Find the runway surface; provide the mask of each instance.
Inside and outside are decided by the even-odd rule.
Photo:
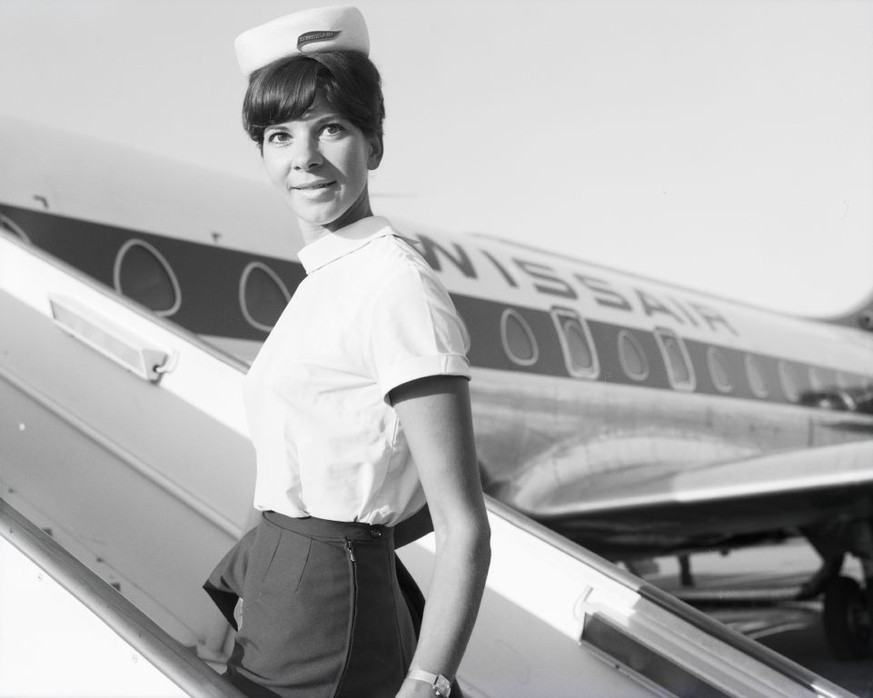
[[[766,606],[736,605],[705,609],[707,613],[805,667],[863,698],[873,698],[873,653],[866,659],[854,661],[840,661],[832,657],[826,644],[821,618],[821,601],[801,602],[783,601]],[[691,560],[691,569],[694,581],[693,589],[781,589],[801,584],[818,566],[818,557],[803,540],[795,540],[782,544],[736,551],[725,555],[715,552],[696,555]],[[681,596],[680,567],[676,558],[658,558],[658,572],[650,571],[644,575],[648,582]],[[860,568],[855,560],[848,560],[842,573],[860,578]]]

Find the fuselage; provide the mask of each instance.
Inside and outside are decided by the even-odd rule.
[[[533,517],[563,525],[567,533],[607,554],[622,549],[632,533],[635,550],[646,537],[615,524],[615,513],[632,505],[620,496],[625,487],[655,477],[773,453],[873,438],[873,336],[847,328],[783,315],[491,237],[454,235],[395,220],[395,226],[439,273],[470,331],[475,424],[483,481],[488,492]],[[238,181],[101,144],[83,143],[61,134],[29,134],[21,124],[3,122],[0,132],[0,220],[6,229],[245,360],[251,360],[304,274],[295,254],[301,242],[293,217],[266,184]],[[654,548],[675,549],[717,541],[719,523],[702,520],[690,526],[667,527],[651,541]],[[597,519],[606,512],[611,523],[580,528],[565,522]],[[761,525],[749,521],[750,535]]]

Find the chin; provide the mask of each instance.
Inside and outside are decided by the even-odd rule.
[[[289,203],[289,207],[299,220],[304,223],[313,226],[325,227],[330,225],[335,221],[341,219],[344,213],[335,214],[331,212],[316,212],[309,209],[301,210],[301,207]]]

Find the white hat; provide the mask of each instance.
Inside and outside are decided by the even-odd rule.
[[[301,11],[275,19],[246,31],[235,39],[235,51],[241,71],[247,77],[260,68],[278,59],[295,54],[335,50],[356,50],[369,55],[369,37],[364,17],[356,7],[326,7]]]

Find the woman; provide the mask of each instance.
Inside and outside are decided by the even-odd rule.
[[[489,531],[478,475],[468,393],[467,333],[444,288],[422,258],[381,218],[373,217],[368,196],[368,171],[378,168],[383,154],[382,123],[384,115],[380,75],[367,56],[369,46],[363,18],[355,8],[325,8],[284,17],[243,34],[237,39],[237,56],[250,81],[243,108],[245,128],[259,146],[268,175],[298,219],[305,245],[298,255],[307,273],[245,378],[245,404],[258,463],[254,506],[264,512],[260,524],[227,554],[205,586],[238,632],[226,675],[248,695],[309,697],[346,696],[447,696],[475,620],[489,562]],[[436,540],[435,568],[416,646],[415,622],[398,583],[394,549],[429,531],[428,508]]]

